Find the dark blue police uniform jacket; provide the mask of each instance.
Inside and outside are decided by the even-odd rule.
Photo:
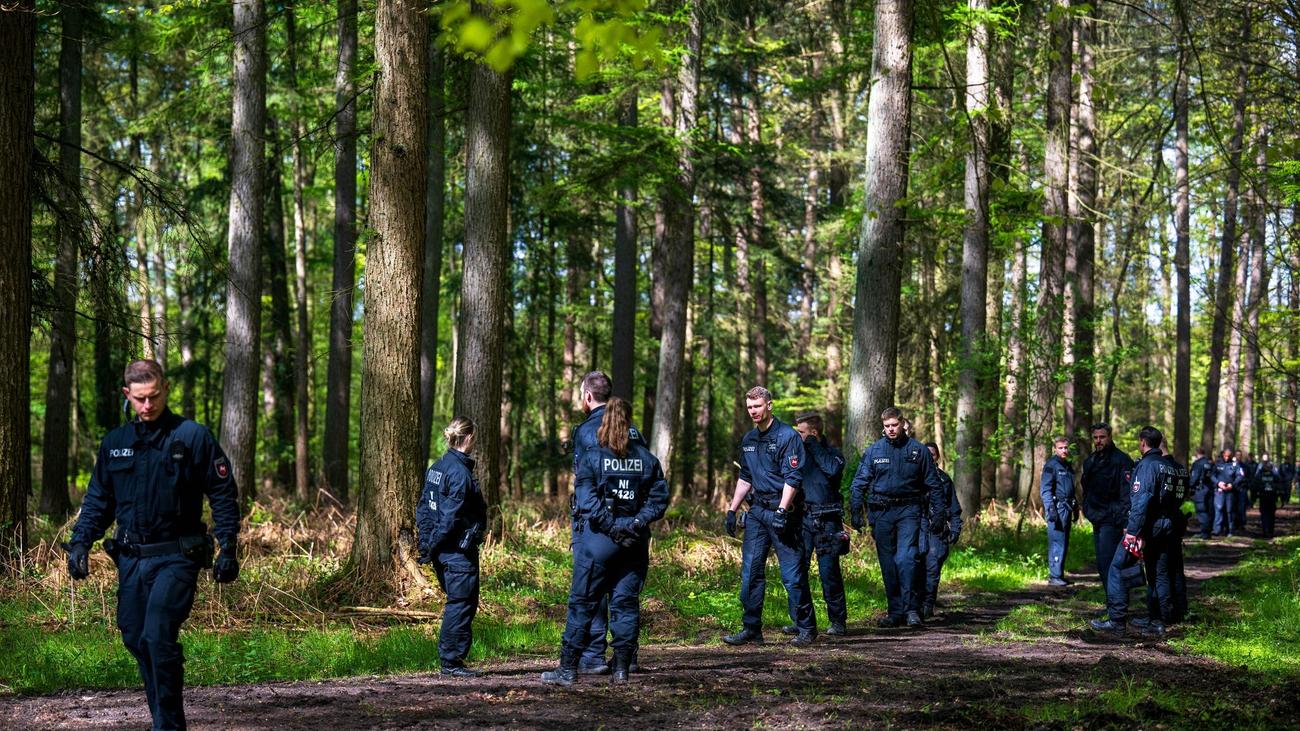
[[[1072,519],[1075,501],[1074,480],[1075,476],[1071,465],[1055,454],[1045,462],[1040,481],[1040,492],[1044,507],[1049,514],[1054,510],[1062,524],[1068,524]]]
[[[864,452],[851,485],[851,506],[854,512],[866,507],[905,503],[927,505],[930,520],[934,523],[944,522],[948,504],[943,493],[943,487],[929,449],[913,438],[905,437],[891,441],[882,436]]]
[[[1128,499],[1126,491],[1134,461],[1112,443],[1103,450],[1091,453],[1084,461],[1081,482],[1083,497],[1082,511],[1085,517],[1095,525],[1099,524],[1123,527],[1128,509]]]

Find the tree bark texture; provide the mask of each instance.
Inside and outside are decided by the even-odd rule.
[[[1094,3],[1077,20],[1077,71],[1079,82],[1076,122],[1077,143],[1072,167],[1076,170],[1074,208],[1071,212],[1070,246],[1074,263],[1071,280],[1073,336],[1072,419],[1064,424],[1066,431],[1075,441],[1080,454],[1087,454],[1090,448],[1090,427],[1093,422],[1095,357],[1095,285],[1096,213],[1098,186],[1098,147],[1096,139],[1097,122],[1093,99],[1096,39],[1099,9]]]
[[[469,417],[478,427],[478,471],[489,506],[497,506],[500,495],[499,472],[499,425],[502,397],[508,253],[507,228],[509,181],[509,141],[511,108],[510,75],[497,72],[482,63],[473,62],[470,69],[469,104],[466,114],[467,173],[464,216],[466,224],[460,308],[458,315],[459,344],[456,359],[455,412]]]
[[[859,452],[876,431],[878,415],[894,400],[903,248],[905,236],[905,212],[899,205],[907,193],[910,122],[913,6],[912,0],[882,0],[876,6],[865,162],[865,213],[863,218],[856,277],[845,451]]]
[[[1250,247],[1248,227],[1239,227],[1238,259],[1236,263],[1232,310],[1228,323],[1229,328],[1227,361],[1220,393],[1219,405],[1222,444],[1233,449],[1238,449],[1238,429],[1240,421],[1239,400],[1243,359],[1243,333],[1248,292],[1249,262]]]
[[[80,196],[81,161],[82,11],[79,1],[60,2],[61,33],[59,65],[60,141],[58,165],[60,182],[60,214],[56,221],[58,245],[54,276],[54,310],[51,316],[49,371],[47,378],[39,512],[58,519],[72,511],[69,493],[69,449],[72,402],[71,398],[76,340],[76,311],[81,233]]]
[[[335,78],[336,108],[334,154],[334,242],[329,347],[327,370],[326,409],[322,450],[323,463],[322,488],[339,502],[346,503],[349,497],[350,395],[352,362],[353,294],[355,283],[357,165],[356,158],[356,86],[354,78],[357,50],[356,0],[338,0],[337,30],[339,50]]]
[[[268,118],[267,137],[274,152],[267,157],[267,185],[266,238],[263,250],[264,291],[268,293],[270,303],[267,344],[262,353],[264,434],[268,454],[263,456],[262,484],[264,491],[275,487],[283,491],[290,490],[294,474],[294,465],[290,457],[294,436],[294,369],[291,361],[293,344],[292,321],[289,298],[280,155],[275,150],[280,144],[277,121]]]
[[[439,316],[444,230],[446,172],[446,155],[445,52],[435,41],[437,29],[430,23],[429,64],[429,113],[427,127],[428,154],[425,195],[426,207],[423,260],[421,349],[420,354],[420,462],[427,465],[430,450],[436,394]]]
[[[239,488],[241,504],[246,509],[256,493],[255,460],[261,306],[261,252],[264,233],[266,82],[266,16],[264,0],[236,0],[234,6],[234,63],[231,162],[232,185],[229,203],[228,247],[228,277],[226,311],[226,347],[220,439],[231,464],[233,476]]]
[[[1259,125],[1255,139],[1255,172],[1257,179],[1250,189],[1250,246],[1249,293],[1246,308],[1245,321],[1242,325],[1243,368],[1241,378],[1241,400],[1238,445],[1246,454],[1255,453],[1263,448],[1255,439],[1255,426],[1263,420],[1256,418],[1256,405],[1261,401],[1256,393],[1260,356],[1260,311],[1266,303],[1270,276],[1266,248],[1267,224],[1266,195],[1268,130]]]
[[[403,547],[413,543],[414,516],[423,465],[419,463],[419,358],[421,278],[425,209],[428,20],[422,0],[380,0],[375,9],[375,50],[378,67],[371,153],[370,223],[374,233],[368,244],[362,360],[359,488],[356,537],[351,557],[360,574],[380,581],[394,578],[393,571],[405,565]],[[497,433],[497,419],[478,421],[481,438]]]
[[[630,176],[620,183],[616,210],[614,294],[611,357],[611,374],[613,394],[631,402],[634,386],[636,306],[638,297],[637,282],[637,232],[635,207],[637,192],[636,180]],[[631,130],[637,126],[637,92],[632,88],[619,102],[619,126]]]
[[[1177,277],[1175,343],[1174,424],[1174,456],[1181,464],[1190,465],[1191,375],[1190,225],[1190,193],[1188,137],[1188,54],[1189,30],[1185,24],[1185,15],[1180,8],[1178,15],[1178,69],[1174,92],[1175,150],[1175,268]],[[1198,445],[1208,450],[1213,446],[1198,440]]]
[[[304,117],[301,111],[300,94],[297,71],[298,47],[294,6],[288,4],[285,9],[287,32],[286,40],[291,101],[290,108],[294,121],[292,132],[294,136],[292,148],[293,164],[294,278],[294,309],[296,317],[293,371],[294,396],[293,455],[294,494],[303,504],[312,500],[309,468],[309,358],[312,341],[308,308],[307,267],[307,231],[305,189],[309,183],[303,144],[306,133]]]

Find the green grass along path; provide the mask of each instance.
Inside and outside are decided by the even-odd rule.
[[[1281,728],[1300,723],[1300,541],[1296,508],[1279,512],[1280,539],[1270,544],[1245,538],[1207,543],[1188,541],[1188,574],[1194,617],[1183,632],[1164,642],[1106,638],[1083,628],[1099,607],[1101,592],[1090,566],[1071,573],[1076,585],[1062,590],[1037,584],[1025,589],[941,596],[942,611],[924,632],[867,629],[857,622],[850,637],[800,650],[788,646],[773,627],[764,648],[727,648],[713,640],[704,645],[653,645],[641,650],[646,671],[625,687],[613,688],[603,678],[587,679],[571,690],[552,689],[536,682],[537,673],[555,663],[549,656],[484,663],[488,677],[460,683],[426,674],[187,688],[187,713],[195,729],[300,729],[502,727],[859,728],[863,727],[944,728]],[[114,729],[149,725],[142,689],[78,691],[0,699],[0,727],[11,729]],[[1090,542],[1079,541],[1071,550],[1091,554]]]

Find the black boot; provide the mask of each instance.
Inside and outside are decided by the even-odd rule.
[[[567,686],[573,685],[577,676],[577,654],[562,650],[559,668],[550,671],[546,671],[541,674],[541,679],[543,683]]]
[[[614,657],[612,669],[611,682],[617,684],[627,683],[629,678],[630,656],[630,652],[624,652],[616,651]]]

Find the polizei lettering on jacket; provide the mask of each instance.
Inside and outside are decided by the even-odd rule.
[[[603,459],[603,471],[608,472],[628,472],[639,473],[643,471],[643,464],[641,458],[627,458],[623,459],[607,457]]]

